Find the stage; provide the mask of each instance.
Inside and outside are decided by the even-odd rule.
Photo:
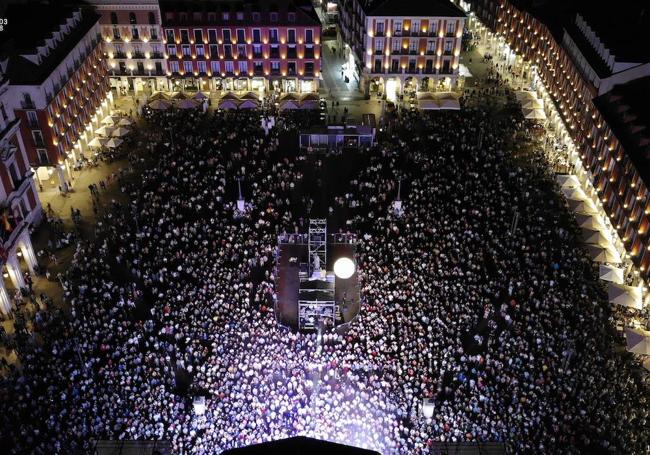
[[[306,235],[298,234],[288,237],[290,241],[280,242],[277,263],[277,289],[276,316],[279,322],[295,330],[299,329],[299,300],[322,301],[333,300],[335,305],[335,318],[337,328],[349,322],[358,314],[360,307],[360,295],[358,277],[358,273],[356,269],[351,277],[343,280],[332,273],[327,273],[328,280],[310,279],[308,269],[308,241]],[[356,247],[354,243],[343,241],[339,235],[330,235],[327,244],[327,259],[323,270],[332,271],[335,261],[342,257],[354,258]]]

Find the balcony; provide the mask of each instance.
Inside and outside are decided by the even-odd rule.
[[[34,102],[30,99],[24,99],[22,100],[21,100],[20,104],[23,109],[36,109]]]
[[[142,52],[135,52],[132,54],[133,58],[138,59],[144,59],[145,57],[144,53]]]
[[[121,59],[127,58],[126,57],[126,53],[121,51],[119,52],[115,52],[114,54],[114,58]]]
[[[30,128],[31,129],[40,129],[40,124],[39,126],[37,119],[36,121],[30,120],[29,121],[28,119],[27,124]]]
[[[163,59],[164,57],[162,53],[160,52],[155,52],[151,53],[151,58],[154,59]]]
[[[263,68],[255,68],[253,73],[255,77],[256,76],[264,76],[264,73]]]
[[[35,147],[44,148],[45,146],[44,141],[41,139],[34,139],[33,142]]]

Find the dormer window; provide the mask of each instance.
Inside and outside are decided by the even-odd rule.
[[[293,12],[289,12],[288,15],[288,22],[294,23],[296,20],[296,14]]]

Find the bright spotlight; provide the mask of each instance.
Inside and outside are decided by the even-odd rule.
[[[334,265],[334,272],[337,277],[343,279],[348,279],[354,274],[355,270],[355,264],[351,259],[346,257],[342,257],[337,260]]]

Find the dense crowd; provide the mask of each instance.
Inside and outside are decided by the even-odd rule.
[[[427,115],[404,113],[391,121],[389,131],[373,149],[317,158],[351,166],[352,179],[326,191],[334,197],[323,204],[318,195],[329,183],[313,181],[315,159],[299,159],[289,144],[300,118],[282,117],[268,136],[261,130],[259,113],[153,113],[148,118],[152,133],[147,166],[140,179],[123,187],[130,203],[114,203],[98,225],[95,238],[78,243],[73,264],[65,279],[65,296],[71,307],[71,316],[56,311],[34,325],[44,342],[21,353],[24,369],[2,381],[1,419],[3,444],[10,453],[54,454],[87,450],[95,439],[168,439],[177,454],[213,454],[228,448],[300,434],[372,448],[386,454],[427,454],[433,441],[501,441],[518,453],[646,453],[649,447],[648,391],[633,372],[630,358],[613,352],[618,335],[612,329],[612,313],[589,260],[576,241],[577,227],[553,186],[551,175],[540,165],[515,163],[504,141],[524,126],[508,117],[500,119],[470,107],[461,112]],[[329,335],[321,345],[314,334],[299,334],[277,325],[274,310],[276,236],[283,232],[305,232],[309,217],[328,214],[332,229],[357,233],[363,304],[359,316],[346,333]],[[235,213],[236,177],[241,177],[250,212]],[[404,214],[399,218],[392,212],[398,177],[403,179]],[[421,416],[422,398],[431,398],[435,407],[431,421]],[[206,396],[205,415],[194,415],[192,397]],[[511,230],[514,213],[520,217],[515,230]]]

